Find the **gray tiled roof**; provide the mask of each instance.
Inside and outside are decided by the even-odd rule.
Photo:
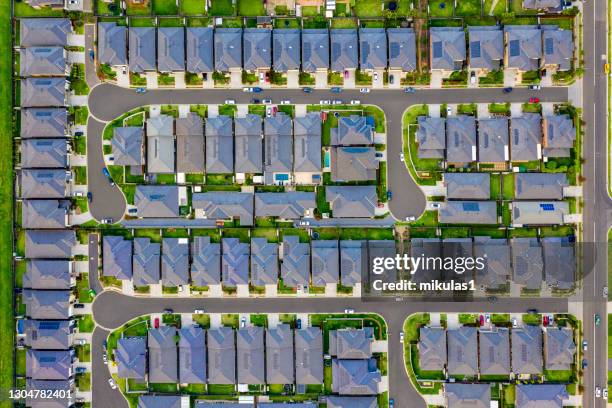
[[[265,382],[264,331],[264,327],[245,327],[237,330],[236,334],[237,340],[237,361],[238,365],[237,380],[238,384],[264,384]]]
[[[71,323],[67,320],[34,320],[26,319],[24,323],[25,341],[27,346],[34,349],[66,350],[72,346],[71,336],[72,332]]]
[[[518,384],[516,387],[516,395],[515,404],[516,408],[560,408],[564,406],[563,401],[568,399],[569,397],[565,384]]]
[[[367,249],[365,245],[365,241],[355,240],[356,241],[342,240],[340,243],[340,280],[342,285],[347,286],[352,286],[361,282],[361,277],[366,267],[366,257],[365,253]]]
[[[377,203],[376,186],[326,186],[326,199],[330,204],[334,217],[346,217],[350,218],[355,217],[373,217]]]
[[[368,265],[373,265],[375,261],[373,260],[376,258],[394,258],[397,252],[395,240],[367,240],[368,252],[368,260],[367,258]],[[388,279],[389,281],[397,279],[397,271],[395,267],[391,269],[387,269],[383,274],[378,276],[384,279]]]
[[[56,230],[52,231],[44,230],[29,230],[25,232],[25,254],[27,258],[46,258],[53,259],[70,258],[72,255],[72,249],[76,244],[76,234],[74,230]]]
[[[67,145],[67,139],[22,139],[21,144],[21,166],[24,168],[64,168],[68,166]]]
[[[221,256],[220,243],[210,243],[210,236],[195,236],[193,242],[191,252],[192,256],[191,273],[192,284],[196,286],[204,286],[212,284],[219,284],[221,281],[220,264]]]
[[[24,169],[20,171],[21,189],[21,197],[26,198],[64,198],[67,194],[67,174],[65,169]]]
[[[543,125],[543,155],[553,157],[570,157],[570,150],[573,146],[576,138],[576,130],[570,116],[566,114],[561,115],[548,115],[544,117],[542,125]]]
[[[32,289],[50,289],[67,290],[71,288],[71,263],[67,260],[35,260],[28,260],[26,266],[26,271],[23,276],[22,287]]]
[[[216,28],[214,35],[214,51],[215,70],[226,72],[233,68],[242,68],[242,28]]]
[[[378,408],[377,398],[374,396],[363,396],[359,397],[349,396],[333,396],[331,395],[327,397],[327,408]]]
[[[185,32],[183,27],[159,27],[157,30],[157,63],[158,71],[162,72],[185,71]]]
[[[331,176],[332,181],[361,181],[376,180],[377,170],[379,166],[379,162],[376,156],[376,149],[373,147],[366,147],[351,146],[347,147],[332,147],[330,156]]]
[[[452,71],[461,69],[466,58],[466,48],[465,33],[463,27],[432,27],[430,30],[430,53],[431,69],[436,70],[441,70]]]
[[[165,173],[167,174],[175,172],[175,157],[174,136],[170,135],[156,135],[154,136],[148,133],[147,144],[147,171],[150,173]]]
[[[251,238],[251,255],[250,259],[251,265],[251,283],[256,286],[262,286],[267,284],[276,285],[278,281],[278,275],[279,271],[278,262],[278,244],[274,243],[268,242],[266,238]]]
[[[114,164],[125,166],[137,166],[143,164],[143,129],[140,127],[117,127],[113,129],[113,138],[111,142],[114,160]]]
[[[372,343],[374,340],[374,333],[372,327],[367,327],[360,329],[348,328],[329,331],[329,354],[340,359],[366,359],[372,357]]]
[[[206,384],[206,349],[205,342],[206,332],[201,328],[193,325],[179,330],[180,339],[178,344],[179,352],[179,382],[193,384]]]
[[[510,141],[511,145],[511,159],[514,161],[524,161],[539,160],[541,156],[542,135],[541,116],[535,113],[526,113],[519,117],[515,117],[511,119]]]
[[[283,243],[282,250],[283,252],[281,268],[281,276],[283,280],[283,284],[288,287],[295,287],[298,285],[308,285],[310,281],[310,247],[308,243],[299,243],[299,236],[286,236],[283,237]]]
[[[161,270],[161,280],[163,285],[171,287],[188,284],[189,280],[189,238],[163,238],[162,243]]]
[[[21,130],[20,134],[21,138],[34,138],[45,137],[54,138],[65,137],[68,132],[68,125],[67,110],[64,108],[32,108],[30,109],[21,109]]]
[[[274,328],[266,329],[266,383],[271,384],[293,384],[295,379],[294,372],[294,356],[293,331],[289,324],[280,324]]]
[[[246,226],[253,225],[253,193],[234,192],[228,191],[221,192],[217,191],[211,191],[204,193],[194,193],[192,197],[192,205],[194,209],[203,211],[206,217],[210,219],[224,220],[231,219],[240,219],[240,226]]]
[[[526,289],[540,289],[542,280],[543,266],[543,257],[541,247],[537,238],[513,238],[511,241],[511,248],[513,271],[513,282],[520,285],[524,285]]]
[[[478,124],[478,160],[482,163],[499,163],[509,161],[509,136],[508,119],[504,117],[489,118],[479,119]]]
[[[145,395],[140,396],[137,408],[182,408],[181,400],[181,396],[175,395]]]
[[[561,7],[561,0],[522,0],[522,7],[525,9],[533,9],[537,10],[542,9],[551,9],[547,11],[552,11]]]
[[[497,207],[495,201],[451,201],[442,204],[438,215],[440,223],[459,224],[497,224],[498,220],[497,215]]]
[[[448,371],[450,375],[464,375],[471,376],[475,375],[478,371],[477,338],[477,330],[473,327],[462,326],[456,329],[449,329],[447,332],[448,358]]]
[[[331,68],[332,71],[343,71],[347,69],[356,69],[358,66],[358,39],[357,30],[353,29],[330,29]]]
[[[373,69],[386,69],[388,64],[387,59],[387,36],[384,28],[359,28],[359,43],[360,69],[364,70]]]
[[[368,360],[358,360],[332,359],[332,392],[345,395],[373,395],[378,393],[378,384],[381,380],[381,374],[376,367],[376,360],[372,358]]]
[[[120,66],[127,65],[127,27],[118,25],[114,22],[98,22],[97,37],[98,61],[102,64],[107,64],[111,66]]]
[[[504,43],[503,32],[500,26],[468,26],[469,46],[469,64],[470,68],[484,69],[492,71],[499,70],[502,66],[504,55]]]
[[[557,289],[566,290],[573,288],[576,279],[576,256],[574,243],[569,241],[568,237],[546,237],[542,239],[544,263],[544,270],[546,283],[550,286]]]
[[[66,104],[66,88],[67,83],[66,78],[37,78],[25,78],[21,80],[21,101],[20,105],[22,108],[29,107],[60,107]]]
[[[253,403],[231,402],[212,402],[204,400],[195,400],[195,408],[254,408]]]
[[[179,217],[178,186],[165,186],[153,185],[149,186],[141,185],[137,185],[135,195],[135,204],[138,209],[138,215],[141,217]]]
[[[70,398],[43,398],[42,393],[36,396],[36,394],[32,395],[26,399],[26,406],[35,408],[39,407],[50,408],[62,408],[67,406],[67,404],[73,404],[75,399],[74,397],[75,391],[75,381],[71,380],[40,380],[26,379],[26,390],[57,390],[72,391]]]
[[[490,173],[444,173],[444,183],[447,189],[447,199],[488,199],[490,196]]]
[[[42,320],[46,319],[59,320],[65,320],[70,318],[70,305],[71,291],[30,290],[24,289],[22,297],[22,301],[26,307],[26,316],[32,319]]]
[[[211,27],[186,27],[186,57],[187,63],[186,67],[187,71],[192,73],[213,72],[214,70],[213,47],[214,49],[213,30]]]
[[[534,25],[505,25],[504,30],[506,49],[506,67],[511,68],[515,68],[521,71],[529,71],[539,69],[542,56],[542,40],[540,28]]]
[[[270,69],[272,57],[271,42],[272,34],[270,29],[262,28],[245,28],[243,32],[243,69],[250,71],[254,71],[260,69]]]
[[[573,338],[573,329],[569,327],[547,327],[544,331],[544,360],[546,370],[570,370],[575,361],[574,355],[576,354],[576,345]]]
[[[516,374],[541,374],[543,366],[542,341],[542,330],[540,326],[528,325],[524,325],[523,327],[513,328],[511,332],[512,356],[512,371]]]
[[[294,331],[295,337],[295,358],[296,380],[297,384],[323,384],[323,341],[321,329],[317,327],[307,327]]]
[[[207,173],[225,174],[234,172],[233,157],[234,140],[232,126],[232,118],[228,116],[222,115],[215,118],[208,118],[206,122],[206,169]]]
[[[370,118],[365,116],[353,115],[348,116],[342,116],[338,118],[338,127],[333,129],[331,132],[331,143],[333,146],[348,145],[369,145],[373,144],[374,134],[374,130]]]
[[[474,242],[474,257],[486,257],[485,267],[481,270],[476,270],[476,282],[480,285],[484,285],[485,288],[494,289],[498,288],[503,285],[507,284],[511,272],[510,263],[510,248],[506,239],[493,239],[489,237],[475,237]]]
[[[61,9],[65,6],[64,0],[25,0],[25,3],[32,7],[37,8],[49,7],[57,9],[57,8]]]
[[[133,267],[133,282],[135,286],[145,286],[151,284],[155,284],[159,283],[160,277],[160,262],[161,244],[153,242],[148,238],[135,238],[133,244],[133,256],[132,261]]]
[[[61,47],[29,47],[20,49],[20,76],[24,77],[31,76],[66,76],[66,67],[65,50]]]
[[[416,134],[416,138],[418,143],[418,158],[444,158],[444,151],[446,147],[446,131],[445,126],[446,120],[443,118],[420,116],[418,118],[418,126]]]
[[[72,352],[67,350],[63,351],[37,350],[28,349],[26,352],[26,377],[38,380],[65,380],[70,378],[72,374]]]
[[[178,173],[203,173],[205,169],[204,162],[204,127],[202,119],[199,115],[189,112],[186,117],[178,118],[175,121],[177,139],[176,154],[176,165]]]
[[[326,29],[304,29],[302,32],[302,70],[306,72],[314,72],[318,69],[323,69],[327,70],[329,67],[330,50],[329,41],[329,31]]]
[[[542,199],[561,200],[563,197],[563,188],[568,186],[567,176],[563,173],[518,173],[515,175],[514,188],[514,195],[516,199]]]
[[[162,326],[157,329],[152,328],[148,330],[148,381],[154,383],[174,383],[178,382],[178,359],[175,338],[177,334],[176,328],[172,326]]]
[[[490,408],[491,404],[491,384],[474,384],[448,383],[444,385],[444,394],[447,408],[465,408],[469,407],[474,408]]]
[[[574,52],[573,34],[571,30],[559,29],[556,27],[547,27],[542,29],[542,39],[544,50],[544,65],[556,65],[559,70],[571,70]]]
[[[117,340],[117,348],[115,352],[115,358],[117,362],[118,370],[118,376],[121,378],[127,378],[139,380],[144,380],[146,377],[147,341],[147,337],[124,337]]]
[[[132,277],[132,241],[126,239],[122,236],[103,236],[103,276],[109,276],[124,280],[130,280]]]
[[[322,124],[320,115],[317,113],[309,113],[303,117],[298,117],[294,119],[294,172],[320,172],[322,167],[321,162],[321,144]]]
[[[446,334],[446,329],[439,327],[421,327],[419,330],[419,340],[418,344],[419,360],[419,369],[427,371],[442,371],[446,365],[447,359]]]
[[[249,281],[249,245],[245,243],[241,243],[238,238],[222,238],[222,257],[221,261],[222,281],[224,287],[235,287],[238,285],[246,285]]]
[[[339,282],[339,275],[340,269],[338,240],[318,240],[311,242],[312,260],[312,282],[313,286],[324,286],[329,283],[331,284],[335,284]]]
[[[264,164],[266,172],[291,172],[293,168],[293,149],[292,126],[292,121],[291,117],[283,113],[278,113],[272,117],[266,117],[264,123],[264,133],[265,137],[264,142],[264,156],[265,162]]]
[[[67,218],[70,205],[70,201],[66,200],[60,200],[46,199],[44,200],[24,200],[22,203],[22,227],[27,229],[38,228],[46,229],[51,228],[65,228],[67,225]]]
[[[479,329],[479,353],[480,375],[510,375],[510,348],[509,329],[500,327],[495,327],[489,330]]]
[[[227,327],[220,327],[215,329],[210,329],[207,331],[208,361],[208,384],[236,384],[236,354],[234,329]]]
[[[414,30],[411,28],[391,28],[387,30],[389,66],[390,69],[400,69],[403,71],[414,71],[417,69],[416,50],[416,36]]]
[[[166,114],[162,114],[154,117],[149,117],[146,124],[147,132],[147,137],[156,136],[174,136],[174,117]]]
[[[252,114],[248,114],[244,117],[234,119],[235,133],[235,148],[234,152],[235,172],[240,173],[261,173],[263,169],[262,165],[263,159],[262,136],[262,118],[258,115]]]
[[[418,257],[425,256],[433,258],[434,257],[442,257],[442,244],[439,238],[412,238],[410,244],[410,253],[412,257]],[[428,282],[433,279],[440,279],[442,276],[442,271],[434,266],[434,267],[420,273],[416,273],[412,275],[411,280],[415,282]]]
[[[273,70],[279,72],[285,72],[289,70],[295,70],[300,68],[300,29],[273,29]]]
[[[316,198],[314,192],[296,191],[287,191],[289,192],[255,193],[255,211],[256,217],[276,217],[289,220],[294,219],[299,219],[305,216],[312,216],[313,212],[316,207]]]
[[[514,201],[512,204],[512,223],[516,225],[548,225],[563,224],[565,215],[569,214],[569,202],[552,202]]]
[[[67,37],[72,31],[71,21],[67,18],[25,18],[19,20],[20,34],[19,38],[21,47],[36,46],[66,46],[68,43]]]
[[[476,122],[474,116],[463,115],[460,115],[447,118],[446,123],[446,131],[447,161],[453,163],[467,163],[476,161]]]
[[[142,73],[146,71],[156,71],[156,27],[129,27],[129,71],[137,73]]]

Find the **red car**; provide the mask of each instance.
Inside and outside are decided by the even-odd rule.
[[[157,329],[159,328],[160,323],[159,318],[155,318],[154,321],[154,328]]]
[[[485,316],[481,315],[479,317],[479,325],[482,326],[484,325],[484,317]]]
[[[540,101],[541,100],[537,97],[532,97],[529,99],[529,103],[539,103]]]
[[[548,326],[549,322],[549,317],[546,315],[544,315],[543,318],[543,324],[544,326]]]
[[[349,77],[349,72],[350,71],[346,70],[344,72],[344,79],[348,79]]]

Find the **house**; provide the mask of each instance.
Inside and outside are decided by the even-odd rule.
[[[541,374],[543,369],[542,350],[542,330],[540,326],[530,325],[524,325],[521,327],[513,328],[511,332],[512,355],[512,370],[515,375],[536,375]]]
[[[232,120],[230,116],[222,115],[212,118],[208,118],[206,122],[206,173],[225,174],[229,174],[234,172],[233,153],[234,146],[233,145],[234,140],[233,137]]]
[[[465,33],[463,27],[430,27],[430,66],[432,70],[451,71],[458,71],[462,70],[466,59],[466,50]]]
[[[255,193],[255,209],[256,217],[274,217],[283,220],[294,220],[304,218],[309,218],[313,217],[316,206],[316,197],[314,192],[298,191],[286,191],[288,192],[264,193]]]
[[[339,281],[340,269],[338,240],[317,240],[311,242],[312,285],[321,287],[330,284],[337,284]]]
[[[22,301],[26,307],[26,316],[32,319],[43,320],[68,320],[71,316],[71,291],[45,290],[34,290],[24,289],[22,296]]]
[[[179,217],[179,211],[178,186],[144,185],[137,185],[134,199],[137,209],[139,217],[150,218]]]
[[[64,0],[25,0],[25,3],[29,5],[31,7],[39,10],[43,8],[49,7],[53,9],[63,9],[65,4]]]
[[[127,27],[118,25],[114,22],[99,22],[97,26],[97,57],[100,64],[106,64],[110,66],[124,66],[128,65],[127,52]]]
[[[26,377],[36,380],[68,380],[73,374],[73,356],[72,351],[64,350],[59,351],[45,350],[38,350],[28,349],[26,352]]]
[[[294,119],[294,173],[320,173],[322,169],[321,150],[322,124],[320,115],[314,112]],[[311,183],[315,181],[312,174],[310,177],[306,177],[300,182]],[[320,180],[320,174],[318,176]]]
[[[25,404],[29,407],[46,406],[55,406],[59,407],[74,404],[75,400],[75,381],[71,380],[43,380],[25,379],[25,389],[28,391],[50,391],[51,398],[42,392],[38,393],[29,393],[25,400]],[[56,390],[60,391],[55,395],[64,395],[64,398],[54,398],[53,394]]]
[[[500,26],[468,26],[469,50],[469,55],[468,64],[470,69],[477,69],[485,72],[496,71],[500,70],[503,66],[504,50],[504,43],[503,32]]]
[[[132,276],[132,241],[124,238],[123,236],[103,236],[103,275],[123,280],[131,280]]]
[[[64,47],[29,47],[23,48],[19,51],[20,58],[19,71],[21,77],[40,76],[66,76],[67,73],[66,54]]]
[[[510,342],[509,329],[502,327],[494,327],[490,329],[479,329],[478,333],[479,337],[479,353],[480,375],[510,375],[511,370],[510,361]]]
[[[319,70],[326,71],[329,69],[330,61],[329,31],[326,29],[304,29],[301,31],[302,35],[301,53],[302,67],[302,71],[310,73],[314,73]]]
[[[338,118],[338,127],[331,130],[331,142],[332,146],[372,145],[374,142],[373,118],[364,116],[354,115],[342,116]]]
[[[355,286],[361,282],[361,278],[365,273],[366,264],[365,263],[366,253],[367,249],[364,241],[341,240],[339,244],[340,248],[340,283],[344,286]]]
[[[545,280],[549,287],[562,290],[567,290],[572,289],[576,281],[576,252],[574,242],[570,241],[569,237],[544,237],[542,241]]]
[[[446,143],[446,122],[445,118],[436,117],[418,116],[418,127],[416,133],[416,140],[418,145],[417,156],[420,158],[429,159],[443,159],[445,155]]]
[[[512,238],[511,243],[511,248],[513,271],[513,282],[520,285],[529,290],[538,290],[541,288],[543,269],[543,259],[541,247],[537,238]]]
[[[20,147],[21,149],[21,168],[66,168],[68,165],[68,144],[66,139],[22,139]]]
[[[440,223],[453,224],[498,224],[497,209],[496,201],[449,201],[441,204],[438,216]]]
[[[521,201],[515,201],[511,203],[512,219],[513,226],[536,225],[559,225],[565,223],[565,216],[569,214],[569,202]]]
[[[186,27],[186,70],[191,73],[212,73],[215,69],[214,64],[213,51],[214,47],[213,30],[211,27]]]
[[[211,191],[204,193],[193,193],[192,198],[192,205],[196,214],[196,218],[204,218],[218,220],[239,220],[241,226],[248,226],[253,225],[253,193],[247,193],[228,191],[218,192],[220,191]]]
[[[129,27],[128,35],[129,39],[129,71],[139,74],[149,71],[156,71],[156,27]]]
[[[292,70],[299,70],[301,65],[300,34],[300,29],[273,29],[273,69],[277,72],[286,72]]]
[[[211,285],[217,285],[221,283],[221,248],[219,243],[211,242],[210,236],[197,236],[193,238],[191,253],[192,258],[191,267],[191,275],[192,285],[199,287]]]
[[[161,268],[161,280],[164,287],[174,287],[189,284],[189,238],[162,238],[162,245]]]
[[[204,160],[204,127],[202,118],[198,114],[190,112],[184,117],[180,117],[175,120],[176,134],[176,169],[177,173],[202,173],[205,171]]]
[[[114,159],[113,164],[124,166],[140,166],[144,164],[143,157],[143,129],[140,127],[117,127],[113,129],[113,137],[111,141],[112,152]]]
[[[238,285],[248,285],[249,281],[249,245],[246,243],[241,243],[238,238],[222,238],[222,255],[221,262],[222,282],[224,287],[234,288]]]
[[[323,384],[323,341],[321,329],[317,327],[306,327],[294,331],[295,337],[295,371],[296,383],[299,385],[316,385]]]
[[[397,252],[395,240],[368,240],[368,265],[374,265],[375,261],[375,258],[394,258]],[[387,268],[379,277],[385,281],[395,281],[397,278],[397,270],[395,268]]]
[[[263,173],[262,126],[262,120],[261,116],[254,114],[247,114],[246,116],[234,119],[234,142],[235,144],[234,153],[235,173]]]
[[[34,320],[28,319],[24,321],[25,345],[33,349],[50,350],[68,350],[72,345],[72,336],[73,328],[70,321],[64,320]]]
[[[175,148],[174,125],[174,117],[167,115],[160,115],[155,117],[151,117],[147,119],[147,171],[150,173],[175,173]]]
[[[21,47],[40,46],[57,46],[64,47],[68,45],[68,34],[72,33],[73,31],[70,19],[66,18],[24,18],[19,20],[19,24],[20,32],[19,39]]]
[[[254,408],[254,404],[250,402],[246,403],[240,402],[210,402],[206,400],[195,400],[195,408]]]
[[[444,395],[446,407],[451,408],[460,408],[464,407],[479,408],[489,408],[491,405],[491,384],[457,383],[446,383],[444,386]]]
[[[476,119],[472,116],[462,115],[446,118],[446,155],[448,163],[466,164],[477,160],[476,139]]]
[[[237,367],[238,365],[237,380],[238,384],[247,384],[251,385],[260,384],[265,384],[265,370],[264,327],[253,326],[240,328],[236,331],[237,343]]]
[[[170,72],[185,71],[185,32],[183,27],[157,27],[157,67],[159,72]]]
[[[284,235],[282,244],[281,273],[282,282],[284,286],[294,288],[298,286],[306,285],[310,285],[310,247],[308,243],[299,243],[299,236],[295,235],[294,236]]]
[[[132,277],[134,286],[141,287],[153,284],[158,284],[160,280],[160,264],[161,244],[154,242],[152,242],[150,238],[134,238],[133,245],[132,270],[133,275]]]
[[[541,65],[542,53],[542,42],[541,29],[534,25],[506,25],[504,28],[504,35],[506,47],[504,58],[504,63],[505,67],[517,70],[521,72],[531,71],[539,69]]]
[[[206,347],[205,342],[206,332],[200,327],[193,325],[189,327],[179,329],[180,338],[178,343],[179,361],[179,382],[183,384],[205,384],[207,379],[206,374]]]
[[[156,329],[152,328],[148,330],[148,381],[151,383],[177,383],[179,379],[178,376],[178,358],[176,342],[177,331],[174,326],[162,326]]]
[[[26,258],[68,259],[72,257],[72,252],[76,245],[76,234],[74,230],[27,230],[25,233],[25,254]]]
[[[36,138],[65,138],[68,134],[68,121],[67,110],[64,108],[30,108],[30,109],[20,109],[21,122],[20,125],[20,135],[22,139]],[[25,143],[23,139],[21,144]]]
[[[251,271],[251,283],[256,286],[272,285],[276,285],[278,281],[278,275],[279,271],[278,262],[278,244],[274,243],[268,242],[266,238],[251,238],[251,255],[250,259]]]
[[[475,376],[478,371],[477,336],[476,327],[462,326],[458,328],[447,330],[448,360],[447,366],[449,375],[454,375]]]
[[[376,186],[328,186],[325,191],[326,193],[325,199],[329,203],[335,218],[368,218],[375,216],[375,209],[378,202],[376,191]]]
[[[295,379],[294,372],[294,352],[293,331],[290,325],[286,324],[280,324],[273,328],[266,329],[266,336],[265,340],[266,348],[266,384],[293,384]]]
[[[327,408],[344,408],[348,407],[355,408],[378,408],[378,404],[376,396],[361,396],[357,397],[353,396],[335,396],[331,395],[326,398],[327,400]]]
[[[31,229],[59,229],[68,227],[68,213],[70,206],[70,200],[44,199],[36,200],[24,200],[22,203],[22,228]]]
[[[571,370],[572,365],[575,363],[576,345],[574,341],[574,333],[572,327],[553,327],[544,328],[544,362],[546,370],[554,371]]]
[[[417,345],[419,362],[419,369],[426,371],[443,371],[446,365],[447,359],[446,334],[446,329],[439,327],[426,327],[419,327],[419,341]]]
[[[162,395],[148,394],[144,394],[139,397],[138,405],[137,408],[179,408],[183,407],[183,397],[176,395]]]
[[[243,69],[247,71],[270,70],[272,58],[271,42],[272,37],[271,30],[266,28],[245,28],[243,32]]]
[[[476,269],[476,281],[478,285],[487,289],[500,289],[507,285],[511,274],[510,255],[510,248],[506,239],[496,239],[488,237],[474,237],[474,257],[479,258],[486,258],[483,269]]]
[[[574,57],[574,49],[573,34],[571,30],[561,29],[557,26],[542,26],[542,41],[544,50],[543,65],[561,71],[568,71],[572,69]]]
[[[515,408],[560,408],[566,405],[563,402],[569,399],[569,395],[566,388],[565,384],[520,384],[516,385]]]
[[[331,178],[333,182],[354,181],[363,181],[376,180],[379,162],[376,156],[376,149],[373,147],[365,147],[352,146],[348,147],[332,147],[330,156],[331,174]]]
[[[465,174],[461,173],[444,173],[444,184],[447,190],[446,195],[447,199],[488,199],[490,196],[490,173],[469,173]]]
[[[381,373],[376,367],[376,359],[372,358],[368,359],[351,360],[345,359],[332,359],[332,392],[344,395],[373,395],[378,394],[378,385],[381,380]]]
[[[351,328],[332,330],[329,331],[329,354],[340,359],[367,359],[372,357],[372,344],[374,340],[374,332],[372,327],[366,327],[361,329],[355,329]]]
[[[67,180],[71,175],[64,169],[22,169],[20,173],[21,191],[21,197],[26,198],[61,198],[66,197],[68,193],[67,188],[68,185]]]
[[[264,172],[275,173],[290,173],[293,168],[293,155],[292,118],[284,113],[278,113],[274,116],[265,118],[264,123],[264,156],[265,160],[264,167]]]
[[[521,161],[529,161],[540,160],[542,157],[542,131],[541,116],[536,113],[525,113],[521,116],[511,118],[510,125],[511,160],[514,162]]]
[[[399,70],[405,72],[411,72],[416,71],[417,67],[416,50],[416,36],[413,28],[390,28],[387,29],[388,51],[388,65],[390,70]]]
[[[562,200],[564,187],[568,186],[567,176],[563,173],[516,173],[514,183],[514,198],[520,200],[539,200],[543,199],[552,200]]]
[[[342,72],[346,70],[353,70],[358,68],[358,39],[357,30],[353,29],[330,29],[331,53],[331,70],[337,72]]]
[[[505,169],[506,162],[510,160],[509,147],[509,136],[508,119],[504,117],[496,117],[494,118],[486,118],[478,120],[478,159],[480,163],[485,163],[502,164]]]
[[[66,105],[66,91],[67,83],[66,78],[52,77],[47,78],[35,77],[21,79],[20,105],[22,108],[35,107],[60,107]]]
[[[208,384],[236,384],[236,355],[234,331],[231,327],[221,327],[207,330],[208,370]]]
[[[215,71],[228,72],[232,70],[242,70],[242,28],[216,28],[214,34],[214,53]]]
[[[544,10],[548,12],[559,11],[562,9],[562,4],[561,0],[522,0],[522,8],[529,10]]]
[[[146,379],[147,369],[146,371],[147,351],[147,337],[124,337],[117,340],[117,347],[115,351],[115,358],[118,370],[117,374],[120,378],[124,378],[142,381]]]
[[[384,28],[359,28],[359,63],[361,70],[382,70],[386,69],[388,65],[387,46],[387,35]]]
[[[570,157],[571,152],[576,138],[576,130],[572,118],[566,114],[561,115],[548,115],[543,118],[542,126],[543,130],[543,155],[547,157]]]
[[[473,243],[472,238],[443,238],[441,247],[443,259],[467,259],[473,256]],[[471,265],[466,264],[461,267],[457,266],[454,271],[443,270],[443,279],[451,278],[458,282],[466,282],[470,280],[472,276],[474,267]]]

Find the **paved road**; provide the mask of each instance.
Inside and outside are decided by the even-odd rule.
[[[119,390],[112,390],[108,383],[110,376],[108,369],[103,362],[103,343],[111,332],[98,327],[96,327],[93,333],[91,344],[91,354],[92,362],[91,371],[92,375],[91,379],[92,389],[92,406],[96,408],[129,408],[129,405]]]
[[[99,235],[96,233],[91,233],[88,237],[88,251],[89,259],[88,263],[89,269],[89,281],[90,289],[93,289],[97,293],[101,293],[104,289],[98,277],[99,257]]]

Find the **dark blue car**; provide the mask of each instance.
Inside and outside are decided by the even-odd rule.
[[[304,87],[303,90],[303,92],[307,93],[311,93],[313,92],[313,88],[309,87]]]
[[[330,89],[332,93],[340,93],[342,92],[342,88],[338,87],[333,87]]]
[[[257,93],[262,92],[263,89],[260,87],[253,87],[252,89],[254,93]]]

